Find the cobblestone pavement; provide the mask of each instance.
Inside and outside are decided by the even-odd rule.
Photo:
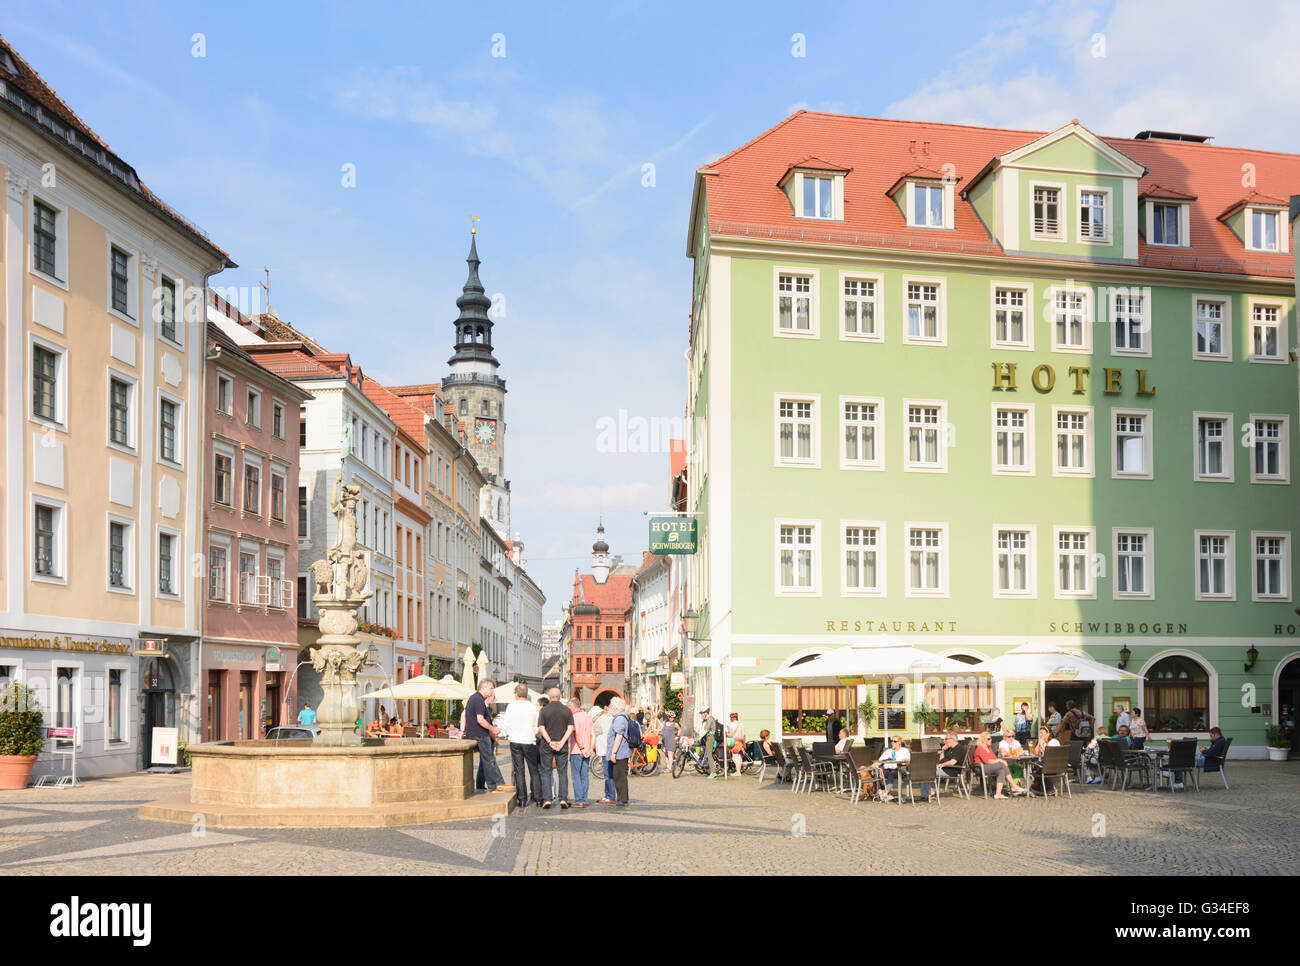
[[[508,818],[469,820],[401,829],[347,830],[218,830],[139,820],[135,808],[142,802],[188,792],[188,775],[134,775],[91,781],[78,788],[0,792],[0,875],[84,875],[566,873],[757,873],[1030,874],[1075,873],[1197,875],[1296,874],[1300,835],[1294,804],[1300,791],[1300,763],[1236,762],[1230,766],[1231,791],[1214,775],[1205,775],[1200,793],[1113,792],[1100,786],[1075,786],[1073,799],[992,801],[945,796],[938,805],[851,804],[825,792],[795,795],[788,788],[747,776],[723,783],[695,775],[631,778],[631,807],[593,806],[585,810],[518,810]]]

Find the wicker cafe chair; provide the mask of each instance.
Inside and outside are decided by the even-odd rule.
[[[1055,793],[1058,797],[1063,783],[1068,794],[1072,799],[1072,792],[1070,788],[1070,765],[1071,749],[1063,746],[1052,746],[1046,748],[1038,772],[1043,784],[1043,796],[1047,797],[1047,783],[1049,779],[1056,779]]]
[[[1226,761],[1233,739],[1227,737],[1223,756],[1219,763],[1219,772],[1221,775],[1225,789],[1230,789],[1226,771]],[[1195,771],[1205,771],[1204,766],[1196,766]],[[1199,780],[1197,780],[1197,788],[1199,792]]]
[[[883,752],[884,746],[884,737],[874,737],[865,739],[863,746],[872,761],[877,760]]]
[[[1144,754],[1140,760],[1125,754],[1125,747],[1119,739],[1103,739],[1098,742],[1100,763],[1103,775],[1110,774],[1112,791],[1118,783],[1121,791],[1126,790],[1130,774],[1138,774],[1148,778],[1148,762]]]
[[[902,783],[906,782],[909,800],[913,806],[916,804],[913,789],[914,784],[928,784],[932,786],[933,801],[939,802],[938,770],[937,765],[939,758],[939,751],[928,751],[911,755],[910,761],[905,766],[901,765],[898,780],[898,802],[902,803]]]
[[[851,769],[853,773],[852,780],[851,801],[855,804],[861,800],[862,786],[860,775],[860,769],[870,767],[874,760],[866,748],[851,748],[848,752]]]
[[[798,750],[805,775],[805,790],[810,793],[815,790],[819,781],[823,788],[829,789],[830,785],[828,780],[834,773],[836,769],[834,763],[830,761],[814,761],[807,748],[800,745]]]
[[[773,755],[761,755],[760,760],[761,760],[760,769],[758,775],[758,782],[760,785],[770,764],[778,776],[774,781],[780,781],[780,773],[784,765],[784,757],[781,751],[779,743],[772,743]],[[761,741],[759,747],[761,752]]]
[[[803,768],[801,759],[798,752],[799,742],[793,739],[784,739],[781,743],[782,751],[786,765],[784,776],[791,779],[793,783],[793,790],[797,792],[803,776]]]
[[[1196,739],[1171,740],[1168,744],[1168,754],[1164,761],[1155,763],[1152,768],[1151,791],[1158,791],[1163,783],[1167,783],[1171,793],[1175,790],[1175,783],[1176,774],[1190,775],[1197,791],[1199,791],[1199,779],[1195,763],[1196,755]]]
[[[974,744],[969,742],[958,746],[947,753],[940,751],[935,753],[941,758],[951,755],[958,764],[949,767],[955,771],[955,775],[950,775],[946,770],[939,768],[937,774],[937,782],[946,785],[951,782],[955,782],[959,793],[969,800],[970,794],[970,784],[971,762],[974,750]]]
[[[1072,740],[1069,745],[1069,767],[1074,770],[1078,783],[1083,784],[1086,782],[1082,754],[1086,743],[1081,741],[1074,741]]]

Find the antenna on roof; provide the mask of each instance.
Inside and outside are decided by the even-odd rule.
[[[265,290],[266,296],[266,314],[272,314],[270,292],[271,291],[269,278],[270,274],[270,267],[264,267],[265,278],[265,282],[259,282],[259,286]]]

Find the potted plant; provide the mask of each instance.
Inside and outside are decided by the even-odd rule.
[[[874,700],[868,696],[858,705],[859,720],[863,723],[864,732],[864,736],[869,736],[872,730],[876,725],[877,708]]]
[[[923,703],[916,707],[913,713],[913,718],[923,726],[923,733],[934,731],[939,729],[941,722],[940,712]]]
[[[1269,760],[1274,761],[1286,761],[1291,747],[1291,741],[1288,726],[1279,723],[1266,726],[1266,739],[1268,744]]]
[[[21,789],[27,787],[35,763],[44,744],[43,715],[33,689],[17,683],[0,691],[0,789]]]

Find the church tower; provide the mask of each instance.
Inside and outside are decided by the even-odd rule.
[[[597,584],[603,585],[608,579],[612,566],[609,551],[609,547],[605,539],[605,532],[602,516],[596,532],[596,539],[592,547],[592,574]]]
[[[481,493],[480,515],[489,521],[502,539],[508,541],[510,532],[510,485],[504,474],[504,453],[506,430],[504,414],[505,380],[496,374],[500,364],[493,354],[492,337],[494,324],[488,314],[491,304],[479,277],[480,260],[476,248],[476,232],[472,229],[471,247],[467,259],[469,270],[462,292],[456,303],[460,311],[455,323],[455,352],[448,362],[451,370],[442,383],[444,398],[454,406],[457,419],[464,422],[469,441],[469,448],[479,465],[486,481]]]

